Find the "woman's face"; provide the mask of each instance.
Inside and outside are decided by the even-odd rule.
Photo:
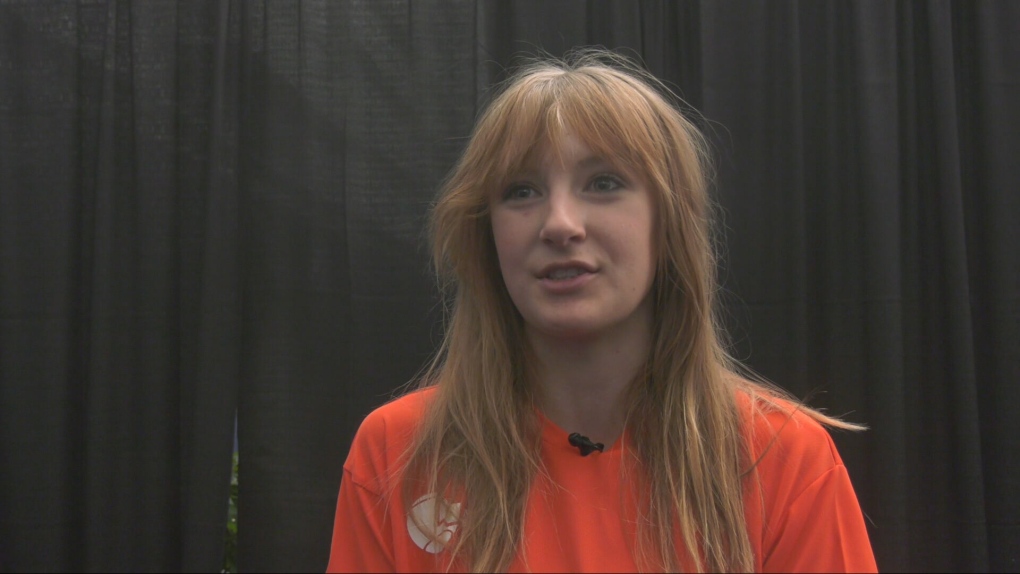
[[[655,274],[654,203],[651,193],[637,175],[621,170],[605,158],[596,156],[583,141],[568,135],[556,151],[548,147],[538,155],[540,163],[521,173],[491,199],[491,218],[494,240],[504,282],[528,329],[552,337],[585,338],[632,329],[649,329],[653,319],[650,293]]]

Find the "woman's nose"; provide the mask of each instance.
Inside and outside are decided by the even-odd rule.
[[[586,233],[584,207],[578,199],[571,192],[564,190],[553,190],[549,196],[545,218],[540,234],[540,240],[553,245],[562,246],[574,241],[584,240]]]

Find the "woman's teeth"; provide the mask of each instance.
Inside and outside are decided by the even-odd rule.
[[[577,268],[566,268],[562,269],[557,269],[551,272],[548,277],[553,280],[561,280],[573,278],[585,272],[583,269]]]

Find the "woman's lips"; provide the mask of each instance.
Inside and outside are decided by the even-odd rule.
[[[586,269],[574,268],[561,268],[540,278],[540,283],[543,289],[553,294],[569,294],[578,291],[594,279],[595,273]]]

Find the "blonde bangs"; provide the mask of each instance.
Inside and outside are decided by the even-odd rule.
[[[572,135],[584,142],[595,154],[621,169],[625,169],[647,180],[661,192],[665,183],[655,172],[659,171],[649,164],[649,158],[661,157],[668,150],[662,130],[656,119],[662,112],[653,107],[654,96],[622,74],[607,77],[604,73],[590,75],[585,67],[575,70],[547,69],[535,74],[502,94],[478,127],[479,144],[490,143],[487,176],[482,186],[489,197],[510,183],[514,177],[540,162],[545,153],[557,153],[566,138]],[[483,131],[495,136],[487,143]]]

